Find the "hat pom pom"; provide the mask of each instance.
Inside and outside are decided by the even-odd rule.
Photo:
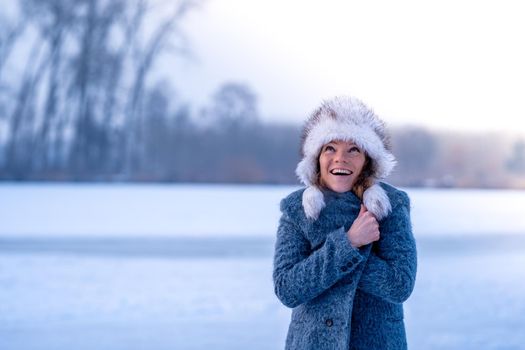
[[[324,208],[325,204],[324,200],[324,196],[321,190],[314,186],[309,186],[304,190],[302,197],[302,202],[306,217],[312,219],[316,220],[318,218],[320,211]]]
[[[378,184],[374,184],[363,192],[363,202],[368,211],[372,212],[378,221],[383,219],[390,213],[392,209],[390,201],[386,193],[382,187]]]

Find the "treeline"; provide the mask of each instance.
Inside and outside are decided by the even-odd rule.
[[[398,160],[398,165],[390,178],[392,182],[403,186],[426,187],[503,188],[525,188],[525,140],[502,133],[478,133],[431,131],[416,127],[407,127],[392,129],[392,137],[393,151]]]
[[[187,42],[178,25],[187,12],[199,4],[199,0],[180,0],[167,3],[142,0],[20,0],[0,8],[0,143],[2,147],[0,155],[1,177],[5,179],[25,180],[50,179],[77,180],[108,179],[120,174],[122,178],[133,179],[145,166],[147,129],[155,126],[157,122],[155,102],[160,80],[151,78],[155,65],[161,55],[168,53],[188,53]]]
[[[262,123],[256,93],[247,85],[234,82],[223,83],[203,106],[193,106],[178,98],[171,81],[153,76],[155,64],[161,55],[186,53],[188,48],[178,24],[187,12],[199,3],[195,1],[170,2],[171,8],[155,20],[153,28],[143,25],[155,9],[147,0],[20,0],[17,16],[0,15],[0,180],[29,181],[130,181],[257,183],[297,184],[294,169],[299,160],[300,126]],[[470,134],[435,132],[416,127],[391,128],[393,151],[398,159],[398,165],[388,181],[401,186],[525,188],[525,141],[500,134]],[[185,82],[172,82],[181,86]]]

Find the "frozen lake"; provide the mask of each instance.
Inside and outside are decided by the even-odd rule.
[[[26,185],[4,184],[0,186],[0,349],[282,349],[290,312],[274,297],[271,279],[273,242],[278,216],[278,201],[295,188],[285,186],[98,185]],[[410,349],[525,349],[525,221],[525,191],[409,190],[415,232],[419,253],[418,276],[414,293],[405,304],[405,316]]]

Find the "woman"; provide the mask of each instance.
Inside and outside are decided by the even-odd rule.
[[[409,198],[405,192],[378,181],[386,177],[394,167],[395,160],[389,149],[384,124],[368,107],[355,98],[341,97],[323,103],[305,123],[302,141],[302,158],[295,171],[306,187],[291,194],[280,202],[282,215],[280,219],[275,250],[273,278],[276,294],[283,304],[293,309],[285,349],[367,349],[407,349],[402,304],[413,291],[416,272],[416,246],[411,230]]]

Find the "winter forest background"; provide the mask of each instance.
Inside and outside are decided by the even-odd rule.
[[[73,1],[43,0],[21,0],[0,11],[0,180],[209,182],[296,184],[294,170],[299,158],[300,124],[263,122],[258,108],[257,87],[234,81],[223,82],[204,105],[193,105],[178,97],[177,90],[184,89],[184,82],[166,78],[155,66],[160,57],[175,60],[192,60],[191,45],[178,24],[188,12],[204,4],[195,0],[182,1],[163,17],[158,17],[151,1],[95,0]],[[525,188],[525,139],[500,133],[441,132],[416,126],[391,126],[392,148],[400,163],[389,181],[401,186]]]

